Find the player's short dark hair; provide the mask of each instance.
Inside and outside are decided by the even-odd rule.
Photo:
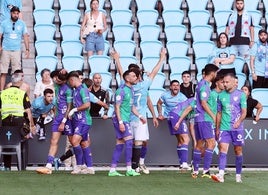
[[[71,71],[67,76],[67,80],[71,78],[72,77],[80,78],[79,77],[79,75],[77,71]]]
[[[130,65],[129,63],[128,70],[137,69],[141,70],[140,66],[136,64],[132,63]]]
[[[171,81],[170,84],[171,86],[173,83],[177,83],[179,84],[181,83],[177,80],[175,79]]]
[[[52,89],[48,88],[46,88],[43,93],[45,97],[46,94],[53,94],[54,92]]]
[[[88,78],[84,78],[82,81],[82,83],[84,83],[88,88],[92,86],[93,85],[93,81],[92,80]]]
[[[77,72],[79,76],[83,76],[83,72],[80,70],[76,70],[76,72]]]
[[[62,73],[59,71],[58,75],[57,75],[59,80],[64,81],[66,81],[68,78],[68,73]]]
[[[219,69],[219,67],[213,64],[207,64],[204,69],[205,76],[206,75],[208,75],[212,72],[217,72]]]
[[[235,79],[239,79],[238,78],[235,74],[231,73],[228,73],[223,76],[225,77],[229,76]]]
[[[23,73],[23,70],[22,69],[18,69],[13,72],[15,73]]]

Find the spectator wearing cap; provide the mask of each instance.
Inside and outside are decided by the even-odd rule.
[[[267,33],[265,30],[261,29],[258,34],[259,39],[258,40],[253,46],[250,51],[250,68],[252,76],[252,88],[268,88],[268,50],[267,37]]]
[[[2,51],[1,60],[0,71],[1,69],[0,84],[0,90],[3,90],[5,85],[6,80],[6,76],[8,72],[9,65],[11,64],[12,72],[12,73],[16,70],[21,69],[21,46],[22,38],[23,36],[25,47],[25,57],[29,59],[29,37],[25,23],[21,20],[19,18],[20,9],[17,7],[13,6],[11,9],[11,18],[5,20],[1,23],[0,28],[0,40],[2,40],[0,46],[0,51]]]
[[[4,21],[5,19],[9,19],[10,17],[10,13],[11,9],[15,6],[19,8],[21,11],[22,7],[22,0],[1,0],[1,5],[0,3],[1,9],[0,22]],[[19,18],[21,18],[21,12]]]

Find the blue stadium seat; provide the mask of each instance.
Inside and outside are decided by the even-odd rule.
[[[128,10],[130,7],[131,0],[122,0],[124,1],[120,0],[110,0],[112,5],[112,10]]]
[[[110,88],[111,83],[112,79],[112,76],[110,72],[102,72],[96,71],[98,72],[91,72],[90,75],[91,80],[92,78],[94,74],[94,73],[98,73],[100,74],[102,78],[102,82],[101,86],[106,89]]]
[[[217,27],[224,26],[226,27],[227,22],[229,17],[232,12],[232,10],[219,10],[214,12],[214,16],[216,24]]]
[[[40,41],[43,40],[53,40],[55,35],[56,29],[55,25],[53,24],[36,24],[34,27],[34,29],[36,40]]]
[[[212,0],[214,7],[215,12],[218,11],[223,10],[221,11],[226,10],[231,10],[233,5],[234,0],[223,0],[225,1],[221,0]]]
[[[114,47],[117,52],[119,52],[120,56],[133,56],[135,52],[136,47],[136,43],[133,41],[115,41],[114,43]]]
[[[194,41],[210,41],[213,31],[212,27],[209,25],[199,25],[195,26],[192,26],[191,28],[191,32],[193,40]]]
[[[158,12],[155,10],[138,10],[137,13],[138,22],[139,26],[144,25],[155,25],[157,21],[158,17]]]
[[[79,1],[81,0],[59,0],[60,8],[63,9],[77,9],[79,4]]]
[[[113,26],[118,25],[129,25],[131,23],[132,13],[130,10],[112,10],[111,13],[111,15]]]
[[[37,54],[37,56],[54,56],[56,52],[57,46],[57,44],[55,40],[47,40],[45,41],[37,41],[35,42],[35,46]]]
[[[245,62],[244,58],[237,56],[236,57],[236,58],[234,62],[234,66],[235,66],[236,73],[242,73],[242,72]]]
[[[41,74],[40,76],[41,71],[45,68],[47,68],[52,71],[56,69],[58,62],[58,58],[55,56],[36,56],[35,60],[37,71],[36,75],[36,79],[37,81],[41,80]]]
[[[168,41],[166,45],[168,52],[169,58],[176,57],[182,57],[186,56],[188,51],[189,47],[188,43],[185,41]]]
[[[262,15],[261,11],[257,10],[252,10],[247,12],[252,16],[253,24],[255,26],[261,25],[260,24],[260,20],[261,22]]]
[[[66,25],[61,25],[60,27],[60,31],[62,36],[62,40],[65,41],[79,41],[80,39],[80,32],[81,26],[77,24],[64,24]]]
[[[146,0],[146,4],[144,1],[144,0],[136,0],[136,5],[137,3],[138,10],[153,10],[155,8],[157,0]]]
[[[195,55],[196,58],[203,57],[208,57],[208,56],[212,51],[215,45],[214,42],[210,41],[195,41],[192,46],[194,51]]]
[[[80,41],[62,41],[61,46],[63,53],[64,56],[81,56],[83,48],[83,46]]]
[[[120,56],[120,62],[124,72],[125,71],[128,69],[129,64],[137,64],[137,58],[133,56]]]
[[[264,106],[268,106],[268,89],[266,88],[256,88],[252,90],[251,94],[253,98],[257,100]]]
[[[185,56],[183,57],[175,57],[169,58],[168,62],[169,64],[171,73],[182,73],[184,71],[188,71],[190,69],[191,61],[189,57]]]
[[[78,24],[80,20],[81,12],[77,9],[69,10],[65,9],[61,9],[59,12],[60,22],[61,20],[61,25],[66,24]]]
[[[244,7],[245,5],[244,9],[248,11],[257,10],[259,2],[259,0],[244,0]],[[266,0],[263,0],[264,3]]]
[[[186,0],[188,7],[188,8],[190,11],[195,10],[205,10],[207,5],[208,0]]]
[[[117,41],[125,41],[132,40],[134,31],[134,29],[133,25],[127,24],[123,25],[117,25],[113,26],[112,31],[113,31],[114,39]]]
[[[151,99],[153,105],[157,105],[157,103],[162,94],[166,92],[166,90],[162,88],[158,88],[156,89],[149,89],[149,95]]]
[[[159,57],[160,52],[163,46],[161,42],[159,41],[142,41],[140,44],[141,51],[142,55],[143,58],[148,57]]]
[[[259,30],[263,29],[262,26],[258,25],[254,26],[254,40],[255,42],[259,40],[258,34]]]
[[[164,27],[166,28],[164,29],[167,41],[179,41],[184,40],[186,32],[186,27],[183,25],[169,25]]]
[[[208,10],[191,10],[193,11],[189,11],[188,16],[190,21],[190,25],[192,26],[201,25],[207,25],[209,20],[210,15]]]
[[[105,56],[110,54],[110,43],[108,41],[104,40],[104,48],[103,55]]]
[[[35,24],[52,24],[55,16],[55,11],[51,9],[35,9],[33,13]]]
[[[64,69],[68,70],[68,72],[77,70],[81,70],[82,72],[84,65],[84,58],[81,56],[63,56],[62,58],[62,62]]]
[[[45,0],[47,1],[41,0],[33,0],[34,5],[34,9],[51,9],[53,7],[54,1],[55,0]]]
[[[111,60],[108,56],[93,55],[88,58],[88,62],[92,73],[97,73],[108,72],[110,66]]]
[[[153,80],[152,85],[151,83],[150,89],[162,89],[164,86],[166,78],[166,75],[164,73],[160,72],[158,72]]]
[[[160,32],[160,27],[157,25],[141,25],[138,30],[140,35],[141,41],[151,41],[158,40]]]
[[[196,76],[197,81],[200,82],[202,78],[202,73],[198,73]]]
[[[218,28],[217,26],[216,32],[217,30],[217,34],[218,36],[221,32],[225,32],[226,26],[219,26]]]
[[[241,72],[242,73],[236,73],[236,75],[238,78],[238,89],[240,89],[244,86],[247,79],[246,75],[245,74]]]
[[[263,0],[263,3],[267,14],[268,6],[268,1],[267,0]]]
[[[182,0],[161,0],[162,6],[163,4],[163,9],[166,10],[179,10],[181,7]]]
[[[261,113],[260,114],[260,118],[265,119],[267,119],[268,117],[268,106],[266,105],[262,107],[264,108],[263,109]]]
[[[164,10],[162,14],[162,15],[164,22],[165,26],[174,25],[181,25],[183,22],[184,14],[182,10]]]
[[[142,63],[144,70],[145,71],[149,73],[152,72],[153,69],[159,60],[159,57],[144,57],[146,58],[142,58]],[[161,72],[161,68],[160,68],[158,72]]]
[[[182,73],[181,72],[177,73],[178,72],[172,72],[170,75],[170,81],[174,80],[178,80],[181,84],[183,82],[182,77]]]
[[[91,9],[90,6],[90,1],[92,0],[84,0],[84,5],[85,3],[86,10],[90,10]],[[99,0],[99,9],[103,9],[104,8],[105,0]]]
[[[206,66],[207,63],[208,65],[208,57],[199,57],[195,59],[196,69],[197,67],[198,73],[202,74],[201,73],[202,69]]]

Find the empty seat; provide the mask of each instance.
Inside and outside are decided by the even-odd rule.
[[[258,10],[252,10],[247,12],[252,16],[253,26],[258,26],[260,23],[262,17],[262,13]]]
[[[234,0],[223,0],[225,1],[221,0],[212,0],[214,7],[215,12],[221,10],[231,10],[233,5]]]
[[[55,0],[45,0],[47,1],[41,0],[33,0],[34,5],[34,9],[51,9],[53,7],[54,1]]]
[[[80,20],[81,12],[77,9],[68,10],[66,9],[62,9],[59,11],[59,15],[62,26],[64,24],[78,24]]]
[[[265,119],[267,119],[268,117],[268,106],[263,106],[263,109],[261,113],[260,114],[260,118]]]
[[[160,52],[163,46],[161,42],[159,41],[142,41],[140,44],[141,51],[142,55],[143,58],[148,57],[159,57]]]
[[[129,24],[124,24],[126,25],[117,25],[113,26],[112,31],[113,31],[114,39],[117,41],[127,41],[132,39],[134,31],[134,27],[133,26]]]
[[[45,68],[47,68],[52,71],[56,69],[58,62],[58,58],[55,56],[36,56],[35,60],[37,71],[36,75],[36,79],[37,81],[41,80],[41,74],[40,76],[41,71]]]
[[[143,68],[145,71],[149,73],[152,72],[153,68],[155,67],[159,60],[159,57],[144,57],[146,58],[142,58],[142,62]],[[161,68],[160,67],[159,72],[161,72]]]
[[[182,10],[164,10],[162,14],[162,15],[164,22],[165,26],[172,25],[179,25],[183,23],[184,14]]]
[[[79,1],[81,0],[59,0],[60,8],[63,9],[77,9],[79,4]]]
[[[53,40],[55,35],[56,29],[55,25],[53,24],[36,24],[34,27],[34,29],[36,40],[40,41],[43,40]]]
[[[120,61],[123,71],[126,71],[127,70],[129,65],[132,64],[137,64],[137,58],[133,56],[120,56]]]
[[[191,61],[189,57],[185,56],[183,57],[175,57],[169,58],[168,62],[169,64],[171,73],[182,73],[184,71],[188,71],[190,68]]]
[[[86,10],[90,10],[91,9],[90,6],[90,1],[92,0],[84,0],[84,3],[86,7]],[[104,8],[105,0],[99,0],[99,9],[103,9]]]
[[[186,0],[188,7],[189,10],[205,10],[207,5],[208,0]]]
[[[62,64],[64,68],[65,69],[69,72],[72,71],[81,70],[82,72],[84,65],[84,58],[81,56],[63,56],[62,59]]]
[[[248,11],[255,10],[257,10],[259,2],[259,0],[244,0],[244,9]],[[266,0],[263,0],[264,3]]]
[[[203,57],[208,57],[208,55],[212,52],[212,48],[213,49],[215,45],[214,42],[210,41],[195,41],[192,46],[194,51],[195,55],[196,58]]]
[[[208,57],[197,57],[199,58],[195,58],[195,62],[198,73],[201,74],[202,72],[201,73],[202,69],[206,66],[207,63],[208,65]]]
[[[111,1],[112,9],[113,10],[126,10],[130,8],[130,6],[131,0],[123,0],[125,1],[119,0],[109,0]]]
[[[160,89],[164,87],[164,85],[166,78],[165,74],[161,72],[158,72],[153,80],[151,84],[150,89]]]
[[[114,43],[114,47],[116,51],[120,53],[120,56],[133,56],[135,52],[136,46],[135,42],[133,41],[115,41]]]
[[[157,102],[163,93],[165,93],[166,90],[162,88],[158,88],[156,89],[149,89],[149,95],[151,99],[153,105],[157,105]]]
[[[155,10],[138,10],[137,13],[137,15],[139,26],[144,25],[152,25],[156,24],[158,17],[158,12]]]
[[[221,32],[225,32],[226,26],[221,26],[217,27],[216,31],[217,29],[217,32],[218,36]]]
[[[182,0],[161,0],[162,6],[163,4],[163,9],[166,10],[179,10],[181,7]]]
[[[111,13],[111,15],[113,26],[118,25],[125,25],[130,24],[132,16],[132,12],[129,10],[112,10]]]
[[[236,75],[238,78],[238,89],[241,89],[245,84],[247,78],[245,74],[243,73],[236,73]]]
[[[140,34],[141,41],[145,41],[158,40],[160,32],[160,27],[157,25],[141,25],[138,30],[139,30],[139,34]]]
[[[268,106],[268,89],[266,88],[256,88],[254,89],[253,89],[251,93],[252,97],[253,98],[259,101],[262,105],[267,106]]]
[[[136,5],[137,3],[138,10],[153,10],[155,8],[157,0],[146,0],[146,4],[144,1],[145,0],[136,0]]]
[[[227,22],[229,17],[232,12],[231,10],[219,10],[214,12],[214,16],[216,24],[217,27],[224,26],[226,27]]]
[[[169,25],[164,27],[166,28],[164,29],[167,41],[179,41],[184,40],[186,32],[186,27],[183,25]]]
[[[190,25],[192,26],[201,25],[207,25],[209,20],[210,15],[208,10],[191,10],[193,11],[189,11],[188,16],[190,21]]]
[[[35,24],[52,24],[55,16],[55,11],[51,9],[35,9],[33,13]]]
[[[182,77],[182,73],[181,72],[177,73],[176,72],[172,72],[170,75],[170,81],[174,80],[178,80],[181,84],[183,82]]]
[[[97,73],[108,72],[110,66],[111,60],[108,56],[93,55],[95,56],[90,56],[88,59],[88,64],[89,62],[90,69],[92,73]]]
[[[81,56],[83,48],[83,46],[80,41],[62,41],[61,45],[64,57],[65,56]]]
[[[104,56],[109,54],[110,48],[110,43],[108,41],[104,40],[104,49],[103,54]]]
[[[195,26],[192,26],[191,28],[191,32],[193,40],[194,41],[210,41],[213,31],[212,27],[209,25],[199,25]]]
[[[235,66],[236,73],[242,73],[245,62],[244,58],[237,56],[236,57],[236,58],[234,62],[234,66]]]
[[[110,72],[101,72],[97,71],[99,72],[91,72],[90,75],[91,80],[92,78],[94,74],[94,73],[98,73],[100,74],[102,78],[102,82],[101,86],[106,89],[109,88],[110,88],[111,83],[112,79],[112,76]]]
[[[258,25],[254,26],[254,40],[255,42],[259,40],[258,34],[259,30],[263,29],[262,26]]]
[[[168,41],[166,46],[168,51],[169,58],[176,57],[183,57],[187,55],[188,49],[188,43],[185,41]]]
[[[57,46],[57,44],[55,40],[48,40],[44,41],[36,41],[35,44],[35,48],[38,56],[54,56],[56,52]]]
[[[64,24],[66,25],[61,25],[60,27],[60,31],[62,36],[62,40],[65,41],[79,41],[80,39],[80,32],[81,26],[77,24]]]

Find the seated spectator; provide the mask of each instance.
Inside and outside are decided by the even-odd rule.
[[[34,97],[36,98],[40,96],[43,96],[43,93],[46,88],[50,88],[50,89],[54,90],[54,87],[53,82],[50,76],[50,70],[45,68],[41,72],[41,77],[42,79],[36,83],[36,85],[34,89]]]

